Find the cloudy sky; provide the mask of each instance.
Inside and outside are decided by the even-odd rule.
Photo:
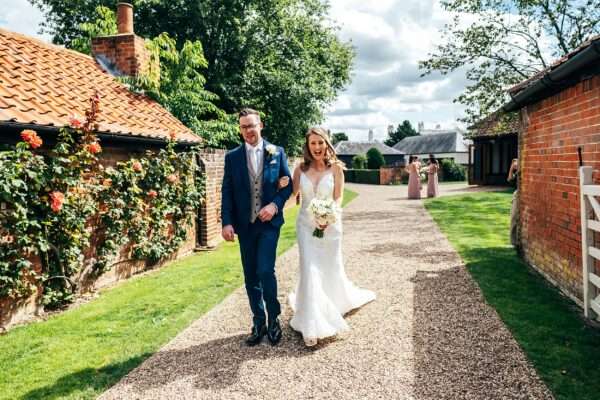
[[[428,130],[438,125],[442,128],[463,127],[455,121],[462,115],[462,107],[452,103],[452,99],[461,93],[466,83],[464,74],[456,73],[447,76],[433,75],[421,78],[417,63],[426,57],[440,37],[439,30],[451,17],[440,8],[439,1],[429,0],[380,0],[372,2],[361,0],[331,0],[331,16],[341,28],[339,34],[344,41],[351,41],[356,51],[356,56],[352,82],[327,112],[327,119],[324,124],[334,132],[345,131],[352,140],[366,140],[369,129],[373,129],[375,138],[384,139],[387,135],[387,125],[396,125],[407,119],[415,126],[422,120]],[[38,37],[39,24],[44,16],[26,0],[2,0],[3,5],[0,9],[0,27]],[[49,40],[47,36],[41,39]]]

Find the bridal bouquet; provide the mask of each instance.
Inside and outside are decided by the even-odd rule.
[[[322,238],[325,231],[318,226],[332,224],[337,221],[337,216],[340,211],[339,205],[332,198],[326,199],[313,198],[308,206],[308,210],[317,226],[313,232],[313,237]]]

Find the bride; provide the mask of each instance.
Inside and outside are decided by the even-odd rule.
[[[347,277],[344,270],[342,255],[342,223],[340,214],[334,224],[318,226],[325,231],[322,238],[312,236],[316,226],[307,209],[309,204],[314,197],[323,198],[332,198],[341,206],[344,185],[343,164],[337,158],[326,131],[320,128],[312,128],[306,133],[303,154],[304,161],[295,168],[293,175],[293,190],[294,196],[300,192],[302,200],[301,207],[296,223],[297,238],[299,247],[300,275],[295,293],[290,293],[289,300],[294,313],[290,323],[291,327],[302,334],[306,346],[315,346],[318,340],[350,329],[342,315],[375,299],[375,294],[368,290],[357,288]],[[288,180],[281,181],[279,186],[287,186]]]

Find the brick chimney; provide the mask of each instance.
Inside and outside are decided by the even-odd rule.
[[[92,53],[97,62],[108,72],[116,76],[129,76],[134,77],[149,73],[150,65],[150,58],[149,53],[146,48],[144,39],[135,35],[133,27],[133,5],[121,2],[117,4],[117,15],[118,35],[98,37],[92,39]]]

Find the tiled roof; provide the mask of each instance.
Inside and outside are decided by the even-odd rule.
[[[518,133],[522,128],[521,121],[518,113],[513,112],[511,113],[505,113],[500,111],[491,114],[482,120],[469,127],[469,137],[497,136]]]
[[[72,115],[84,116],[89,106],[89,99],[97,90],[100,97],[99,133],[159,139],[167,139],[170,132],[175,132],[179,142],[198,143],[203,141],[160,105],[146,96],[133,93],[107,73],[89,56],[40,41],[23,35],[0,29],[0,126],[10,124],[35,125],[49,127],[61,127],[69,124],[69,120]]]
[[[417,136],[407,137],[394,145],[394,149],[398,150],[406,154],[431,154],[448,153],[467,152],[468,150],[463,141],[462,135],[458,132],[445,132],[447,133],[427,134]]]
[[[383,155],[403,155],[403,153],[388,146],[383,143],[375,141],[371,142],[340,141],[334,146],[335,150],[338,155],[349,155],[366,154],[369,149],[374,148],[378,149]]]

